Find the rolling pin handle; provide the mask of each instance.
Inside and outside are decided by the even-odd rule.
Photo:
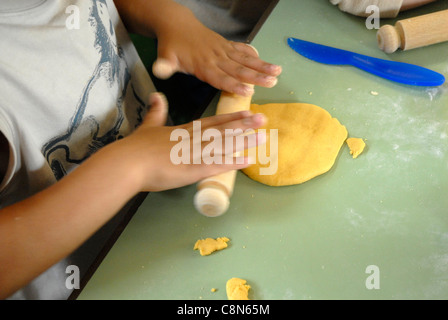
[[[204,188],[200,190],[195,194],[194,201],[195,206],[197,210],[202,214],[208,217],[215,217],[219,216],[223,214],[228,210],[230,202],[228,194],[224,191],[218,188],[213,188]]]
[[[395,27],[390,25],[385,25],[378,30],[377,35],[377,39],[379,48],[383,51],[387,53],[392,53],[396,51],[397,49],[401,47],[401,39],[400,35]]]
[[[206,178],[199,182],[197,186],[197,192],[194,197],[194,205],[199,212],[204,215],[210,217],[216,217],[222,215],[228,210],[230,202],[230,198],[233,192],[237,170],[231,170],[212,177]],[[227,114],[240,111],[249,110],[252,96],[242,96],[235,94],[226,92],[222,92],[218,102],[216,114]],[[250,85],[253,89],[253,85]]]
[[[153,69],[153,74],[158,78],[164,80],[169,79],[177,70],[177,66],[172,63],[166,59],[162,58],[158,58],[153,64],[152,71]]]
[[[448,41],[448,9],[407,19],[404,19],[396,22],[395,27],[391,26],[384,26],[378,31],[377,36],[380,48],[387,53],[391,53],[400,48],[404,51],[416,48],[419,48],[443,42]]]

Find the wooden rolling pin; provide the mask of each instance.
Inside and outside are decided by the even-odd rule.
[[[377,33],[377,37],[379,48],[387,53],[394,53],[399,47],[403,50],[407,50],[426,46],[446,41],[448,41],[448,10],[441,11],[412,18],[398,21],[394,26],[390,25],[386,25],[380,28]]]
[[[197,210],[202,214],[206,216],[213,217],[219,216],[226,212],[230,203],[230,197],[232,196],[236,174],[236,169],[222,174],[205,179],[199,182],[197,186],[198,190],[194,198],[194,204]],[[250,107],[252,96],[245,97],[238,95],[225,92],[222,92],[218,102],[216,114],[222,114],[242,111],[251,109]]]

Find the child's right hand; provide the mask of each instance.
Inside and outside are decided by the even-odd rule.
[[[222,150],[224,151],[225,129],[235,130],[240,129],[244,132],[249,129],[256,130],[264,124],[265,118],[259,114],[252,115],[249,111],[227,114],[201,119],[201,130],[199,140],[197,136],[193,140],[193,123],[172,127],[165,126],[167,115],[167,103],[165,98],[162,94],[156,93],[151,95],[151,107],[142,124],[134,133],[124,139],[117,141],[116,146],[122,148],[123,155],[128,159],[137,180],[140,185],[140,191],[159,191],[171,189],[195,183],[207,177],[223,173],[230,170],[240,170],[250,165],[246,157],[243,164],[237,164],[235,160],[230,164],[205,164],[202,158],[200,164],[183,164],[174,164],[170,157],[172,148],[181,141],[170,141],[171,134],[176,129],[182,129],[189,133],[190,139],[185,141],[189,145],[190,155],[198,157],[192,152],[199,150],[202,157],[202,151],[209,142],[200,141],[205,130],[213,128],[221,131],[223,144]],[[257,134],[255,139],[245,139],[245,145],[240,145],[229,151],[222,153],[222,163],[224,163],[224,157],[265,142],[265,136]],[[250,143],[255,140],[255,145]]]
[[[415,8],[435,1],[437,0],[403,0],[401,11],[403,11]]]

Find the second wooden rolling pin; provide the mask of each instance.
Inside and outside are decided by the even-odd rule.
[[[197,210],[202,214],[206,216],[213,217],[219,216],[226,212],[230,203],[230,197],[232,196],[236,174],[235,169],[222,174],[205,179],[199,182],[197,186],[198,190],[194,198],[194,204]],[[246,97],[226,92],[222,92],[218,102],[216,114],[222,114],[242,111],[251,109],[250,107],[252,96],[248,96]]]
[[[387,53],[393,53],[398,49],[407,50],[426,46],[446,41],[448,41],[448,10],[441,11],[412,18],[401,20],[396,23],[395,26],[390,25],[386,25],[380,28],[377,33],[377,37],[379,48]]]

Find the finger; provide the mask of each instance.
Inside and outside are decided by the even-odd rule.
[[[237,136],[225,136],[223,140],[219,135],[212,135],[203,137],[202,149],[200,156],[204,158],[207,163],[207,159],[222,161],[221,159],[225,159],[225,163],[228,163],[240,152],[266,143],[266,132],[258,132],[246,135],[241,134]]]
[[[243,63],[232,60],[231,59],[219,62],[219,67],[229,76],[241,82],[246,83],[251,83],[260,86],[270,88],[275,86],[278,82],[277,77],[267,74],[263,72],[260,72],[253,68],[253,66],[248,67],[243,64],[245,61]]]
[[[245,44],[246,46],[246,48],[242,49],[243,51],[248,49],[247,48],[251,49],[249,54],[250,54],[254,53],[252,54],[256,57],[259,57],[259,53],[258,51],[253,45],[249,44]],[[239,44],[237,41],[236,44]]]
[[[243,135],[236,137],[235,136],[235,141],[233,150],[226,150],[229,148],[225,148],[225,153],[223,154],[228,155],[234,154],[251,148],[252,148],[265,144],[267,140],[265,132],[258,132],[247,135]]]
[[[220,115],[204,119],[206,121],[201,121],[201,130],[204,131],[208,129],[214,129],[220,132],[223,136],[228,135],[238,135],[241,130],[244,132],[251,129],[255,130],[263,126],[266,122],[266,117],[262,114],[253,114],[248,111],[236,112],[238,113],[226,114]],[[189,125],[191,131],[191,125]],[[234,134],[234,132],[238,132]]]
[[[218,166],[217,169],[221,169],[222,173],[231,170],[239,170],[247,167],[251,164],[256,163],[250,157],[246,156],[215,156],[213,157],[203,157],[201,164],[205,165],[205,167],[209,167]]]
[[[225,134],[232,135],[236,135],[231,132],[237,132],[236,136],[241,129],[244,132],[248,130],[254,130],[259,128],[266,124],[266,118],[262,113],[252,114],[251,116],[225,123],[215,126],[215,128]]]
[[[251,45],[238,42],[231,42],[232,45],[235,50],[228,51],[228,56],[233,60],[255,70],[272,76],[276,76],[280,75],[282,70],[281,66],[280,66],[266,62],[260,59],[258,53],[257,49]]]
[[[216,115],[196,120],[201,122],[201,127],[203,130],[209,128],[228,123],[233,121],[247,118],[252,116],[253,114],[248,110],[243,110],[245,111],[241,111],[223,114]],[[186,125],[187,126],[191,126],[191,123]]]
[[[241,42],[231,41],[229,41],[229,42],[233,49],[239,51],[256,58],[259,58],[259,53],[258,51],[253,45]]]
[[[212,161],[222,161],[223,155],[228,156],[245,149],[254,147],[259,144],[265,143],[266,139],[264,133],[253,133],[254,130],[262,126],[266,122],[263,114],[256,114],[255,115],[241,119],[228,122],[212,127],[206,129],[199,127],[188,128],[194,132],[188,136],[191,138],[185,142],[186,146],[190,146],[191,150],[190,155],[192,163],[198,164],[204,159],[210,159],[205,161],[209,163]],[[197,130],[203,129],[199,133]]]
[[[200,74],[197,75],[199,79],[208,83],[214,87],[220,90],[228,92],[237,94],[243,96],[249,96],[253,95],[254,91],[253,87],[246,84],[243,81],[239,80],[223,70],[222,68],[214,64],[204,67]]]
[[[247,148],[251,148],[257,145],[265,142],[265,137],[264,132],[258,133],[254,133],[254,131],[266,123],[264,115],[260,114],[255,115],[241,120],[237,120],[213,127],[194,132],[191,136],[201,137],[198,139],[193,139],[188,142],[193,144],[193,149],[198,150],[204,150],[215,155],[230,154],[241,151]],[[197,126],[195,130],[199,129]]]
[[[145,125],[154,126],[164,126],[167,120],[168,107],[168,103],[166,97],[161,93],[156,92],[151,94],[149,100],[150,104],[150,108],[145,117],[144,121]]]

